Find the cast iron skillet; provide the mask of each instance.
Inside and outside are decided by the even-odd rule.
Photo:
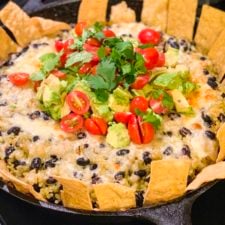
[[[199,190],[190,193],[174,202],[154,207],[145,207],[127,210],[128,211],[114,212],[100,212],[76,210],[68,209],[61,206],[51,204],[38,201],[33,198],[18,192],[13,188],[7,186],[0,182],[0,189],[15,197],[28,203],[36,206],[63,213],[73,215],[75,221],[80,225],[85,224],[109,225],[112,224],[126,224],[133,221],[143,221],[156,224],[157,225],[191,225],[191,207],[195,200],[202,194],[216,184],[216,182],[209,183]],[[79,0],[63,0],[59,1],[47,0],[30,0],[25,6],[24,8],[29,14],[64,21],[70,23],[74,23],[77,18],[77,14],[80,2]],[[136,10],[137,14],[137,19],[139,22],[142,6],[142,0],[128,0],[128,5]],[[111,5],[121,2],[118,0],[110,0],[107,15],[109,15]]]

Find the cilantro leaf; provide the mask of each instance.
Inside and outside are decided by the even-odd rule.
[[[48,53],[40,57],[40,60],[42,64],[42,68],[44,73],[47,73],[53,70],[59,63],[60,56],[54,53]]]
[[[42,71],[41,70],[37,72],[31,74],[30,79],[33,81],[38,81],[43,80],[46,76],[46,74]]]
[[[107,90],[101,89],[97,89],[96,91],[95,89],[95,94],[97,98],[100,102],[106,102],[108,100],[109,96],[109,92]]]
[[[67,68],[78,62],[82,63],[86,63],[91,61],[92,59],[92,54],[88,52],[84,51],[80,51],[82,52],[76,52],[72,53],[68,59],[67,60],[65,67]]]
[[[91,76],[91,75],[86,78],[86,79],[89,84],[90,85],[92,89],[108,89],[109,84],[108,86],[108,84],[103,77],[95,75],[96,76]]]
[[[148,109],[148,111],[144,114],[142,116],[144,122],[148,122],[152,124],[153,125],[155,129],[159,129],[159,128],[161,125],[162,121],[162,117],[159,115],[155,113],[150,109]]]

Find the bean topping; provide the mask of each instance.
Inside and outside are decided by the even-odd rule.
[[[166,136],[172,137],[173,135],[172,131],[167,131],[162,133],[164,134],[162,135],[168,135]]]
[[[172,121],[181,117],[181,115],[177,113],[169,113],[168,116]]]
[[[90,160],[86,158],[82,157],[80,159],[79,157],[76,161],[76,163],[80,166],[86,166],[90,164]]]
[[[42,112],[42,118],[46,121],[50,119],[50,117],[46,112]]]
[[[101,148],[105,148],[105,144],[104,143],[100,143],[99,147]]]
[[[190,130],[184,127],[180,129],[179,132],[182,137],[186,137],[187,135],[191,135],[192,133]]]
[[[122,180],[125,176],[125,172],[123,171],[119,171],[121,172],[116,173],[114,177],[114,179],[118,181]]]
[[[90,170],[94,170],[97,169],[98,165],[96,164],[90,164]]]
[[[42,43],[36,43],[32,44],[32,47],[35,48],[39,48],[41,46],[48,46],[49,44],[44,42]]]
[[[216,81],[216,77],[209,77],[207,83],[212,89],[216,89],[218,86],[218,85]]]
[[[136,171],[133,173],[141,178],[147,175],[146,171],[144,170],[139,170],[137,171]]]
[[[206,133],[205,134],[209,139],[214,140],[216,139],[216,134],[213,132],[209,130],[208,130],[204,132]]]
[[[221,96],[223,98],[225,98],[225,93],[222,93]]]
[[[29,118],[32,120],[34,120],[38,118],[40,118],[41,114],[41,112],[39,111],[36,111],[32,112],[30,115],[29,113]]]
[[[20,127],[14,126],[15,127],[11,127],[7,132],[8,135],[13,134],[16,136],[20,133],[21,129]]]
[[[200,60],[205,61],[207,58],[205,56],[201,56],[200,59]]]
[[[143,206],[143,202],[144,198],[143,196],[144,192],[142,191],[137,191],[135,195],[136,199],[136,203],[137,207],[142,207]]]
[[[207,69],[203,69],[204,76],[205,75],[209,75],[209,71]]]
[[[168,156],[172,154],[173,152],[173,148],[170,146],[168,146],[163,152],[163,154]]]
[[[85,143],[84,146],[84,148],[88,148],[89,146],[89,144]]]
[[[10,146],[6,148],[5,151],[5,160],[7,160],[12,153],[16,150],[13,146]]]
[[[87,134],[86,136],[86,133],[82,132],[78,132],[77,135],[78,140],[79,139],[83,139],[86,138]]]
[[[144,152],[143,155],[143,160],[145,164],[146,165],[150,164],[152,160],[151,161],[150,152]]]
[[[225,115],[222,113],[220,113],[219,117],[218,115],[218,120],[221,122],[225,122]]]
[[[42,164],[42,162],[40,158],[38,157],[37,157],[32,160],[30,168],[33,169],[37,169],[37,170],[41,168]]]
[[[122,149],[116,152],[117,157],[118,156],[123,156],[129,154],[130,150],[128,149]]]
[[[181,150],[183,155],[187,155],[190,159],[191,157],[191,151],[188,145],[184,145],[184,146]]]
[[[15,169],[19,166],[25,166],[26,164],[26,162],[24,161],[19,160],[15,160],[13,163]]]
[[[51,177],[49,177],[46,181],[47,184],[55,184],[57,181],[55,178]]]
[[[101,182],[101,178],[95,173],[94,173],[91,178],[92,180],[92,184],[102,183]]]
[[[201,116],[203,120],[208,127],[211,127],[213,124],[213,120],[209,117],[211,116],[209,116],[203,112],[202,111],[202,115]]]
[[[45,168],[49,168],[47,167],[54,168],[55,167],[55,163],[58,161],[58,157],[55,155],[51,155],[51,157],[50,155],[51,159],[45,162]]]
[[[40,188],[38,184],[33,184],[33,187],[35,191],[39,193],[41,188]]]
[[[32,141],[35,142],[39,140],[40,138],[40,137],[36,135],[37,136],[33,136]]]

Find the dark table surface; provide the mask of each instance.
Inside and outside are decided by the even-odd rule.
[[[36,207],[15,198],[0,190],[0,225],[5,225],[4,222],[5,221],[7,225],[71,225],[76,225],[77,224],[73,217],[68,215],[57,213]],[[221,181],[208,191],[197,199],[193,206],[192,211],[192,221],[193,225],[225,225],[225,181]],[[217,8],[225,9],[225,0],[222,1],[222,3],[215,5]],[[128,225],[143,225],[139,222],[135,222]],[[87,225],[97,225],[93,219],[93,224],[84,224]],[[4,0],[0,0],[0,4],[4,2]],[[105,224],[107,225],[107,220]]]

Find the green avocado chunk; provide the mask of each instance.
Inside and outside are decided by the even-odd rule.
[[[169,47],[166,53],[165,52],[166,66],[172,67],[175,67],[177,65],[179,53],[179,50],[174,48]]]
[[[128,131],[125,125],[121,123],[117,123],[119,124],[114,124],[108,128],[108,133],[106,137],[106,142],[112,146],[112,147],[116,148],[120,148],[128,146],[130,143],[130,139]]]

